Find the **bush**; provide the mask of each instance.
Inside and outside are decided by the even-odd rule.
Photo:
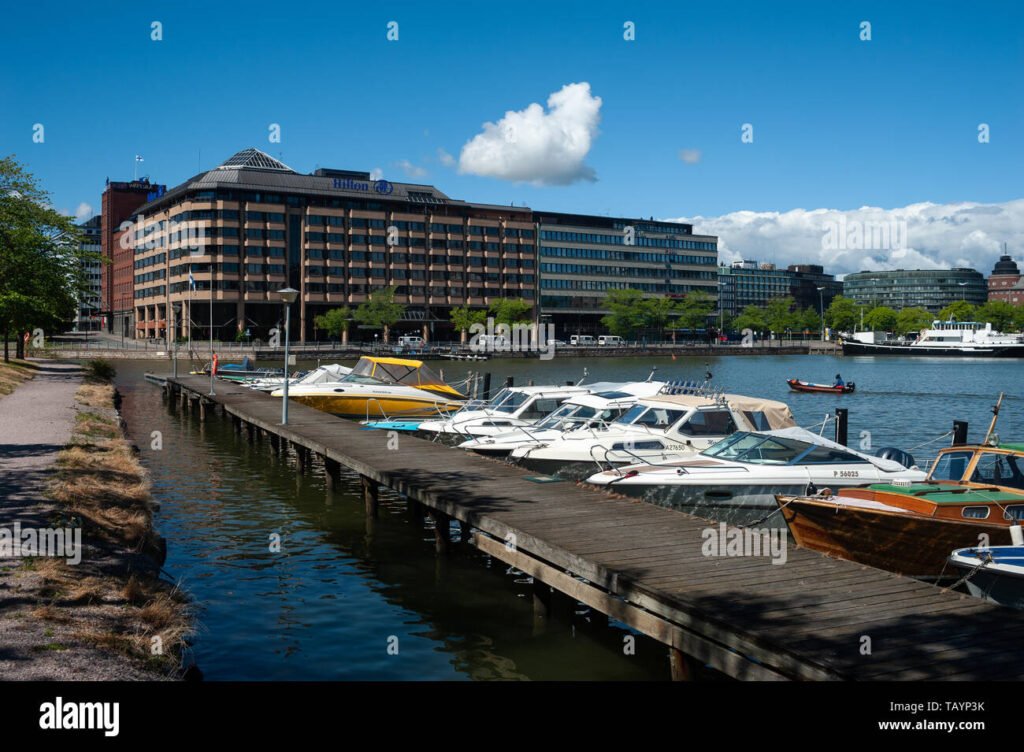
[[[85,365],[85,371],[87,379],[105,382],[109,382],[113,380],[116,375],[116,369],[109,361],[102,359],[94,359],[89,361]]]

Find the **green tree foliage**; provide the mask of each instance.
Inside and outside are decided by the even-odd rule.
[[[488,315],[488,311],[484,309],[472,309],[467,306],[460,306],[451,310],[450,317],[451,321],[455,329],[460,332],[461,336],[464,340],[469,329],[475,324],[485,324]]]
[[[82,264],[84,260],[100,260],[100,254],[81,251],[79,243],[80,234],[72,218],[61,215],[50,207],[48,195],[29,172],[11,156],[0,158],[0,336],[4,337],[4,359],[9,360],[8,338],[17,337],[17,357],[24,354],[23,339],[17,334],[40,328],[46,333],[62,331],[74,315],[79,297],[89,290]]]
[[[624,337],[630,337],[638,333],[645,325],[645,317],[642,303],[644,295],[638,290],[630,288],[610,290],[605,297],[604,306],[610,313],[601,318],[601,323],[611,334]]]
[[[1014,331],[1017,327],[1015,318],[1019,312],[1019,308],[1005,301],[995,300],[990,300],[976,310],[977,321],[991,323],[993,328],[999,331]]]
[[[702,291],[692,291],[677,303],[664,298],[651,300],[659,300],[668,302],[670,315],[674,313],[676,317],[673,324],[676,328],[695,329],[705,328],[708,323],[708,317],[716,307],[712,297]],[[652,324],[657,319],[652,315]],[[662,330],[666,324],[662,323]]]
[[[904,334],[912,332],[916,332],[929,327],[934,319],[934,315],[924,308],[916,307],[902,308],[898,313],[894,330],[900,334]]]
[[[388,287],[372,293],[367,301],[359,305],[353,313],[354,320],[369,328],[383,330],[385,341],[387,337],[387,330],[404,316],[405,307],[395,301],[395,287]]]
[[[807,332],[813,334],[819,333],[821,329],[821,318],[817,310],[810,307],[803,310],[797,314],[798,324],[798,328],[800,332]]]
[[[833,329],[846,332],[852,331],[860,324],[862,309],[851,299],[837,294],[825,312],[825,323]]]
[[[531,303],[519,298],[501,298],[492,302],[489,307],[490,314],[494,319],[496,324],[505,324],[510,325],[518,323],[530,323],[533,319],[532,313],[533,307]]]
[[[971,321],[975,320],[977,313],[976,307],[972,304],[962,300],[956,301],[942,309],[939,314],[939,319],[943,321],[948,321],[951,319],[958,321]]]
[[[886,306],[876,306],[866,313],[864,317],[864,321],[865,327],[875,331],[893,331],[897,325],[898,313],[893,309]]]
[[[1024,331],[1024,305],[1019,306],[1015,306],[1015,310],[1013,322],[1013,329],[1020,331]]]
[[[352,311],[349,307],[346,306],[332,309],[323,314],[315,315],[314,322],[316,328],[326,332],[328,335],[340,338],[344,332],[348,331],[350,327],[353,315]]]
[[[733,326],[735,330],[740,331],[747,329],[757,332],[765,331],[769,328],[767,322],[766,311],[759,307],[751,305],[746,307],[733,321]]]
[[[799,316],[792,311],[796,301],[790,296],[771,299],[765,307],[765,320],[769,329],[777,334],[783,333],[787,330],[795,330],[799,328]]]

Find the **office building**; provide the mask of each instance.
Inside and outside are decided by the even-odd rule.
[[[1016,305],[1024,305],[1024,280],[1016,263],[1010,255],[1003,255],[995,265],[991,274],[987,281],[988,300],[995,300],[1007,302]]]
[[[83,276],[87,289],[79,294],[76,315],[72,325],[75,332],[88,332],[100,330],[102,320],[101,306],[102,286],[102,265],[101,256],[102,217],[98,215],[77,226],[82,233],[80,249],[95,256],[81,260]]]
[[[988,289],[983,275],[975,270],[966,268],[955,268],[947,270],[919,270],[863,271],[848,275],[844,278],[844,295],[867,307],[887,306],[897,310],[912,307],[921,307],[935,314],[953,302],[963,300],[976,305],[985,304],[988,294]]]

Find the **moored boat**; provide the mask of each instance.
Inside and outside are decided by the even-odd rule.
[[[1024,444],[954,446],[942,450],[922,483],[898,482],[843,489],[834,494],[828,488],[816,496],[777,496],[777,502],[797,545],[901,574],[928,579],[950,577],[947,561],[951,550],[979,544],[1002,545],[1010,543],[1010,527],[1024,518]]]
[[[949,564],[960,575],[964,585],[972,595],[1001,605],[1018,609],[1024,609],[1024,545],[977,547],[956,550],[950,555]]]
[[[860,332],[843,339],[841,344],[844,355],[901,355],[943,357],[1024,357],[1024,336],[1017,334],[1006,334],[993,330],[991,323],[947,321],[935,320],[930,329],[923,329],[914,340],[907,340],[879,332]]]

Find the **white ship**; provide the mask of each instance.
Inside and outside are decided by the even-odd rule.
[[[993,330],[990,323],[946,321],[935,320],[930,329],[922,329],[916,339],[911,340],[894,338],[890,335],[878,332],[858,332],[842,341],[843,353],[849,355],[905,355],[939,357],[1024,357],[1024,337],[1019,334],[1006,334]]]

